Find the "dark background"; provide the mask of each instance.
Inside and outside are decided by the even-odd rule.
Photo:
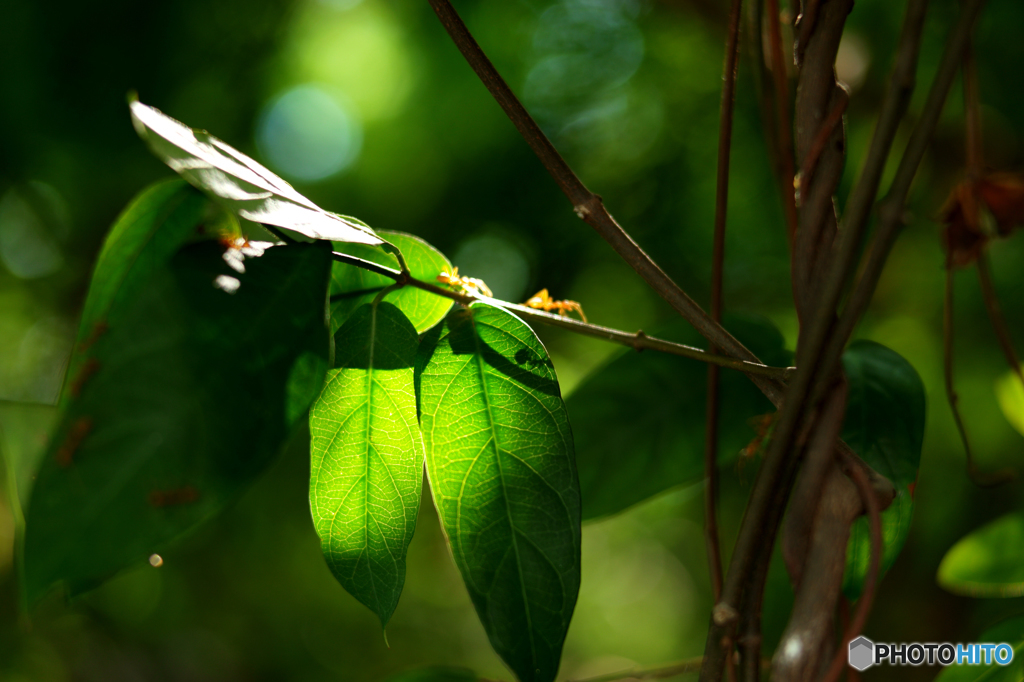
[[[129,92],[190,125],[204,128],[280,172],[322,207],[361,218],[375,227],[412,232],[441,248],[465,274],[485,279],[499,297],[521,301],[540,288],[581,302],[593,322],[632,330],[649,328],[672,313],[581,221],[454,48],[427,4],[419,0],[316,0],[47,3],[7,0],[0,23],[0,400],[54,401],[93,263],[107,229],[134,193],[171,172],[149,154],[132,129],[124,99]],[[184,541],[160,569],[138,568],[69,605],[54,596],[26,618],[17,612],[11,553],[14,521],[0,503],[0,680],[378,680],[406,668],[433,662],[469,666],[484,676],[510,678],[488,645],[445,548],[431,506],[425,505],[410,553],[407,586],[384,643],[376,619],[333,580],[320,554],[306,499],[308,463],[299,435],[272,472],[221,518]],[[707,304],[725,3],[708,0],[464,0],[456,4],[479,41],[585,182],[603,197],[611,212],[689,293]],[[910,359],[928,390],[928,420],[913,529],[903,554],[883,584],[866,634],[877,641],[970,641],[999,617],[1024,611],[1021,599],[971,600],[944,593],[933,581],[940,557],[967,531],[1019,505],[1021,482],[983,492],[966,481],[963,456],[942,391],[942,265],[936,214],[963,168],[962,97],[957,83],[911,197],[909,225],[900,239],[859,336],[886,344]],[[698,488],[678,490],[584,529],[582,592],[566,646],[562,674],[572,678],[701,655],[710,603]],[[768,163],[748,60],[740,68],[726,260],[725,307],[769,316],[792,344],[796,333],[780,204]],[[1009,381],[972,272],[964,271],[957,279],[957,372],[962,408],[983,468],[1021,464],[1024,390]],[[1019,48],[1024,6],[1019,0],[991,0],[983,14],[977,39],[988,165],[1020,171],[1024,122],[1024,61]],[[839,197],[843,202],[866,149],[902,17],[902,2],[857,0],[837,68],[854,92],[848,113],[849,163]],[[991,249],[996,284],[1015,339],[1024,343],[1024,242],[1017,236]],[[543,330],[565,393],[617,350],[600,342]],[[957,7],[955,0],[932,2],[911,118],[917,114]],[[726,528],[735,528],[753,472],[726,472]],[[888,672],[889,679],[931,679],[934,668]],[[784,620],[774,611],[766,615],[769,639],[776,638]],[[785,602],[788,586],[780,578],[775,601]]]

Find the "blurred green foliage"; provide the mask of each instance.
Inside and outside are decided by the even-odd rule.
[[[6,2],[0,65],[0,400],[55,401],[93,265],[105,232],[132,195],[170,172],[148,153],[131,128],[124,98],[129,89],[172,116],[207,129],[294,181],[297,188],[326,209],[358,216],[376,227],[417,234],[439,248],[463,274],[487,280],[498,296],[521,301],[540,288],[580,301],[594,322],[627,329],[651,328],[671,312],[573,213],[555,186],[451,44],[425,2],[416,0],[276,0],[272,2],[45,3]],[[409,555],[407,587],[383,642],[375,617],[339,587],[323,560],[309,514],[307,434],[298,434],[273,470],[221,519],[165,555],[163,567],[133,571],[66,605],[55,596],[27,617],[17,609],[12,552],[14,516],[0,504],[0,678],[13,681],[118,680],[376,680],[427,663],[470,667],[486,677],[509,678],[488,644],[447,550],[431,505],[424,505]],[[455,4],[493,60],[580,174],[626,228],[697,301],[707,301],[724,5],[699,0],[463,0]],[[1022,480],[995,490],[979,490],[966,481],[963,456],[942,392],[941,296],[943,272],[935,214],[962,169],[962,103],[956,88],[911,197],[910,218],[859,335],[898,350],[921,375],[927,395],[927,425],[913,523],[905,550],[884,581],[866,634],[880,641],[971,641],[1002,616],[1024,612],[1021,599],[979,600],[950,595],[934,583],[939,560],[955,542],[982,523],[1019,508]],[[710,602],[698,488],[677,490],[583,529],[583,582],[563,661],[562,674],[571,679],[701,654]],[[779,199],[770,173],[749,65],[740,68],[726,260],[726,308],[770,316],[793,346],[796,331]],[[957,373],[961,406],[982,467],[1020,466],[1024,441],[1001,411],[994,383],[1006,370],[987,321],[975,278],[966,270],[957,277]],[[1018,170],[1024,160],[1024,74],[1018,53],[1024,6],[1019,0],[990,0],[976,40],[989,165]],[[858,0],[838,68],[854,89],[848,119],[849,160],[839,199],[841,205],[864,156],[901,19],[901,2]],[[992,269],[1014,339],[1024,345],[1024,241],[1019,237],[994,245]],[[600,342],[540,328],[566,394],[616,349]],[[927,85],[957,8],[956,0],[934,0],[926,29],[918,82]],[[722,521],[727,545],[735,532],[753,470],[727,471]],[[782,631],[788,589],[784,575],[773,570],[765,620],[767,645]],[[935,671],[918,668],[877,671],[876,679],[929,679]],[[316,179],[289,176],[293,154],[308,154]],[[913,97],[911,120],[923,100],[923,86]]]

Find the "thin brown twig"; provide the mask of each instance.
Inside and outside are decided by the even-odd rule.
[[[977,79],[977,72],[973,48],[970,40],[965,49],[962,66],[964,105],[965,103],[966,157],[969,181],[975,182],[980,179],[983,168],[983,147],[980,97]]]
[[[982,295],[992,325],[1005,358],[1011,369],[1024,386],[1024,375],[1011,338],[1010,333],[1000,307],[991,275],[987,254],[982,252],[976,261]]]
[[[826,362],[833,363],[838,361],[846,342],[871,300],[892,247],[903,225],[904,208],[913,180],[929,145],[956,74],[959,68],[975,22],[985,0],[964,0],[960,16],[949,38],[920,116],[899,164],[891,188],[879,206],[879,224],[864,259],[864,263],[825,355]]]
[[[607,211],[598,195],[590,192],[570,168],[512,92],[480,47],[448,0],[428,0],[455,44],[571,202],[577,215],[584,220],[664,299],[708,340],[733,358],[758,363],[758,359],[692,300],[632,239]],[[777,381],[751,373],[750,378],[772,402],[781,400],[782,387]]]
[[[874,601],[880,576],[881,559],[884,551],[881,518],[881,508],[865,472],[860,463],[852,463],[846,469],[858,489],[869,519],[870,541],[871,546],[868,570],[861,596],[858,600],[855,613],[845,632],[841,645],[833,659],[823,682],[837,682],[842,673],[847,656],[848,644],[861,633],[866,623]]]
[[[977,69],[972,47],[970,42],[965,50],[962,69],[965,112],[965,139],[968,180],[973,183],[981,179],[984,161],[983,138],[980,96],[977,77]],[[983,300],[999,344],[1010,368],[1024,386],[1024,376],[1007,326],[1001,311],[992,280],[987,254],[982,250],[976,261]]]
[[[959,407],[959,399],[955,389],[954,378],[954,340],[953,327],[954,305],[954,269],[950,257],[947,261],[944,302],[943,328],[944,350],[944,383],[946,395],[965,453],[968,475],[972,482],[981,487],[994,487],[1014,479],[1014,472],[1008,468],[991,473],[981,472],[977,466]]]
[[[732,0],[723,71],[723,86],[721,95],[712,265],[710,315],[715,322],[721,322],[724,255],[729,182],[730,157],[739,39],[741,0]],[[717,520],[718,473],[717,463],[719,406],[719,368],[715,365],[708,365],[705,437],[705,535],[714,600],[720,599],[723,579]],[[715,353],[719,350],[712,346],[711,352]]]
[[[420,280],[397,270],[346,254],[334,252],[331,257],[336,261],[364,269],[390,278],[403,285],[420,289],[465,305],[480,301],[511,311],[528,320],[562,328],[583,335],[627,346],[639,351],[648,349],[697,360],[723,367],[739,370],[747,374],[783,382],[794,373],[794,368],[777,368],[711,353],[694,347],[649,336],[641,331],[631,333],[546,312],[526,306],[484,296],[475,296]]]

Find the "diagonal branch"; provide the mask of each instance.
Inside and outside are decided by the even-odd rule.
[[[586,222],[664,299],[716,347],[734,358],[760,364],[755,356],[710,316],[671,279],[632,239],[604,207],[600,197],[589,190],[575,174],[510,89],[481,48],[448,0],[429,0],[430,5],[462,54],[571,202],[577,215]],[[752,381],[774,402],[781,401],[783,388],[779,383],[761,376],[751,375]]]
[[[415,278],[407,273],[343,253],[332,252],[332,260],[359,268],[393,279],[399,286],[411,286],[457,302],[463,305],[469,305],[477,301],[482,301],[514,313],[527,320],[562,328],[580,334],[630,347],[638,351],[648,349],[697,360],[718,366],[738,370],[752,376],[781,383],[791,376],[795,369],[773,367],[754,362],[719,355],[690,346],[648,336],[642,331],[631,333],[546,312],[526,306],[488,297],[470,295]],[[367,293],[380,290],[363,290],[354,293]]]

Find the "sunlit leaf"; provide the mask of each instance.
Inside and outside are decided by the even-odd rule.
[[[1024,617],[1015,617],[1002,622],[982,633],[975,641],[979,643],[1008,643],[1013,649],[1013,661],[1008,665],[1003,666],[994,663],[975,665],[952,665],[945,667],[935,679],[935,682],[1020,682],[1024,677],[1024,659],[1021,655],[1024,650]]]
[[[306,352],[327,356],[326,297],[331,261],[327,244],[309,244],[270,248],[262,256],[245,259],[243,273],[227,266],[221,244],[206,241],[183,248],[166,267],[158,268],[89,348],[87,357],[43,460],[27,509],[23,589],[31,602],[57,582],[65,582],[72,593],[86,589],[122,568],[140,562],[225,506],[269,464],[287,436],[286,386],[297,358]]]
[[[626,351],[587,378],[566,401],[575,438],[584,520],[613,514],[672,487],[701,480],[704,475],[704,438],[705,434],[707,365],[702,362],[655,352]],[[758,436],[757,416],[774,412],[772,405],[746,376],[737,371],[721,370],[719,462],[734,462],[742,449]],[[767,321],[759,318],[731,316],[725,322],[730,331],[765,363],[783,367],[789,364],[789,355],[784,349],[782,335]],[[706,344],[686,322],[678,319],[657,330],[653,335],[706,348]]]
[[[580,577],[580,511],[571,432],[557,381],[546,351],[529,327],[510,313],[478,302],[468,309],[456,309],[424,340],[418,362],[421,416],[431,491],[456,563],[492,645],[521,682],[551,682],[557,673],[562,647],[577,596]]]
[[[916,480],[921,454],[925,422],[925,395],[923,383],[910,363],[894,351],[871,341],[856,341],[850,345],[842,359],[849,386],[848,402],[842,437],[874,470],[888,478],[896,486],[897,496],[882,516],[884,550],[881,565],[883,573],[891,567],[904,545],[910,530],[913,508],[912,487]],[[860,595],[870,562],[870,535],[867,518],[861,517],[853,525],[847,551],[847,562],[843,589],[848,598],[855,599]]]
[[[360,307],[336,334],[336,361],[310,413],[311,457],[310,504],[326,562],[344,588],[378,615],[384,627],[397,606],[405,578],[407,549],[414,532],[420,502],[424,453],[416,412],[414,372],[418,340],[416,331],[398,308],[386,302]]]
[[[337,329],[360,306],[370,302],[379,290],[394,283],[393,279],[350,265],[335,261],[332,272],[332,328]],[[379,235],[401,251],[414,278],[433,283],[442,271],[451,271],[451,264],[437,249],[418,237],[400,232],[380,231]],[[425,332],[441,321],[453,305],[452,300],[412,287],[406,287],[388,296],[388,301],[398,307],[409,319],[419,333]],[[398,270],[398,259],[383,250],[358,244],[339,244],[335,245],[335,250]]]
[[[1015,372],[1009,371],[996,381],[995,389],[1000,408],[1004,415],[1015,430],[1024,435],[1024,386]]]
[[[369,228],[322,209],[298,192],[288,183],[249,157],[202,130],[195,130],[136,100],[130,103],[132,119],[137,132],[158,158],[191,184],[207,193],[242,218],[291,230],[314,239],[378,245],[383,242]]]
[[[1024,597],[1024,513],[1016,512],[1002,517],[974,531],[956,543],[943,558],[938,571],[938,581],[941,586],[953,593],[977,597]]]

